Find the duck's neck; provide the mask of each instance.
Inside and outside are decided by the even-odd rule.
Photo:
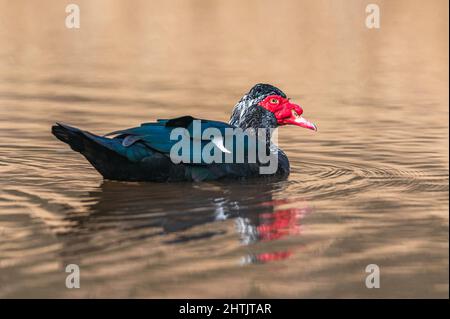
[[[274,114],[261,107],[253,100],[248,99],[244,96],[234,108],[229,122],[232,125],[242,129],[243,130],[253,129],[256,134],[261,134],[259,129],[264,129],[265,138],[267,150],[274,147],[271,142],[272,134],[274,130],[277,126],[277,121]]]
[[[244,96],[235,106],[229,121],[229,124],[240,128],[244,130],[250,128],[257,129],[262,128],[269,129],[273,129],[277,127],[277,121],[273,113],[272,113],[258,105],[258,101]]]
[[[288,176],[290,170],[289,160],[283,151],[272,140],[273,130],[277,128],[277,121],[274,114],[257,105],[254,100],[247,100],[245,95],[236,105],[233,110],[229,123],[234,126],[244,130],[249,129],[254,129],[258,134],[258,129],[265,128],[266,154],[277,154],[278,158],[278,167],[277,172]]]

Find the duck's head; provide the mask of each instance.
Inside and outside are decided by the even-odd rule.
[[[317,131],[317,126],[302,117],[303,109],[298,105],[291,102],[284,92],[277,88],[269,84],[257,84],[245,95],[241,99],[235,106],[230,120],[230,124],[246,129],[250,127],[255,128],[275,128],[284,125],[294,125]]]

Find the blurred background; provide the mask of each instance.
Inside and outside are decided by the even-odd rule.
[[[381,28],[369,29],[365,26],[367,1],[226,0],[150,1],[138,0],[0,1],[0,297],[425,297],[448,297],[448,30],[448,1],[376,1],[381,10]],[[227,121],[234,105],[256,82],[275,84],[305,109],[305,116],[320,127],[317,133],[285,126],[279,130],[280,144],[291,160],[292,173],[288,180],[266,184],[256,183],[142,184],[105,182],[84,159],[50,135],[50,126],[57,120],[100,134],[161,118],[185,115]],[[69,262],[81,265],[81,289],[66,289],[64,269]],[[381,267],[381,289],[365,288],[365,266],[374,263]],[[66,5],[76,3],[80,8],[80,29],[66,29]]]

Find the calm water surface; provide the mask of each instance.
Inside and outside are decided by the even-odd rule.
[[[65,6],[52,1],[0,1],[0,297],[407,297],[448,297],[448,183],[448,1],[379,1],[383,19],[380,30],[365,29],[365,1],[226,1],[129,1],[79,1],[82,17],[79,31],[64,28]],[[227,121],[234,103],[257,82],[269,82],[281,88],[305,109],[305,117],[319,125],[318,133],[291,126],[279,129],[280,144],[291,160],[292,172],[288,180],[267,183],[262,181],[164,184],[104,181],[84,158],[50,135],[50,124],[60,120],[100,134],[152,120],[188,114],[199,117]],[[72,262],[81,267],[81,289],[65,288],[65,267]],[[377,264],[381,270],[381,289],[367,289],[364,284],[367,264]]]

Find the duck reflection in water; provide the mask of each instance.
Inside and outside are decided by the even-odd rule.
[[[303,201],[288,199],[273,199],[283,196],[289,186],[289,181],[267,181],[255,180],[228,184],[222,182],[202,183],[155,184],[151,183],[129,183],[105,181],[97,189],[89,194],[87,210],[86,214],[71,214],[67,217],[70,221],[72,226],[67,235],[78,241],[83,237],[84,242],[89,241],[89,250],[103,249],[102,245],[114,245],[114,236],[102,243],[93,240],[85,239],[104,231],[110,231],[112,226],[119,233],[116,240],[137,241],[159,236],[164,244],[184,244],[191,241],[206,239],[222,235],[228,232],[222,227],[198,227],[206,224],[228,220],[234,220],[241,244],[251,247],[253,243],[277,240],[283,237],[300,234],[300,223],[302,218],[313,210]],[[255,254],[251,253],[243,258],[243,263],[258,263],[285,259],[292,255],[292,251],[265,252]]]
[[[257,219],[253,220],[245,217],[237,217],[236,219],[238,232],[241,234],[241,242],[246,245],[250,245],[259,241],[263,242],[277,240],[287,236],[299,235],[301,232],[301,219],[306,215],[313,211],[305,202],[300,202],[301,207],[282,209],[277,209],[282,205],[289,204],[289,201],[276,200],[271,202],[265,203],[263,205],[271,208],[273,212],[262,213],[258,214]],[[254,254],[250,254],[243,259],[243,263],[262,263],[285,259],[289,257],[293,254],[292,250],[268,252]]]

